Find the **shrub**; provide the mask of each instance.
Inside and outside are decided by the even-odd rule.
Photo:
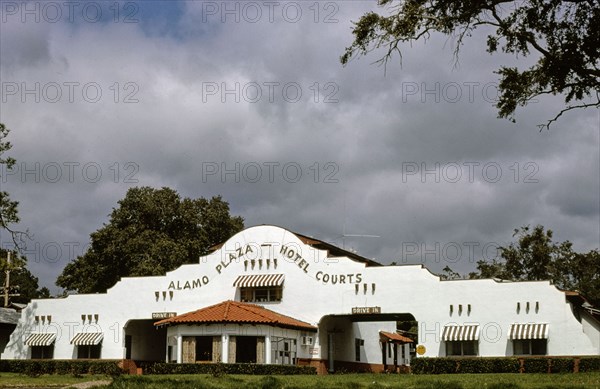
[[[33,363],[26,364],[23,368],[23,373],[31,377],[36,377],[42,374],[42,370],[40,364],[34,361],[31,362]]]
[[[285,375],[308,374],[316,374],[316,370],[314,367],[304,366],[282,365],[256,364],[237,363],[233,364],[226,364],[222,363],[212,364],[179,364],[156,363],[145,365],[144,374],[225,374],[239,374],[262,375]]]
[[[87,374],[104,374],[114,376],[121,374],[122,370],[117,366],[118,361],[110,360],[2,360],[0,363],[0,371],[18,373],[33,376],[38,376],[42,374],[58,374],[62,375],[69,374],[76,376]]]
[[[509,357],[505,358],[490,358],[491,362],[493,365],[493,373],[518,373],[520,369],[520,361],[516,358]]]
[[[213,365],[213,368],[211,373],[213,377],[221,377],[225,375],[226,375],[225,367],[224,367],[222,363],[217,363]]]
[[[585,357],[580,359],[579,366],[579,371],[582,372],[600,371],[600,357]]]
[[[524,358],[524,372],[529,373],[548,373],[549,362],[549,358]]]
[[[551,372],[554,373],[572,373],[574,370],[574,359],[568,358],[555,358],[551,359]]]
[[[457,372],[457,364],[458,360],[454,358],[417,358],[412,361],[411,369],[414,373],[419,374],[449,374]]]
[[[416,358],[411,361],[411,371],[416,374],[440,374],[463,373],[518,373],[520,370],[520,362],[518,358],[514,357],[479,357],[475,358]],[[523,358],[524,364],[524,372],[529,373],[547,373],[549,366],[552,366],[552,372],[573,372],[574,362],[573,358]],[[597,368],[600,370],[600,358],[589,358],[588,366],[593,366],[595,362],[590,362],[593,360],[598,362]]]
[[[494,366],[492,359],[480,359],[470,358],[468,359],[462,359],[458,361],[458,373],[494,373]]]

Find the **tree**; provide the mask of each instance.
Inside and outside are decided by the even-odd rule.
[[[561,261],[557,261],[554,265],[554,271],[553,271],[555,282],[564,289],[580,291],[587,299],[590,303],[596,307],[600,307],[600,254],[597,250],[593,250],[587,253],[574,253],[569,256],[565,256]]]
[[[390,8],[391,14],[386,16],[373,12],[366,13],[353,25],[354,40],[341,57],[341,62],[346,65],[352,57],[366,54],[375,48],[386,47],[387,53],[377,62],[386,64],[395,52],[403,59],[399,45],[428,39],[432,33],[440,33],[455,39],[454,55],[456,61],[465,37],[470,37],[477,28],[493,29],[494,33],[487,36],[487,52],[492,53],[500,51],[519,57],[526,57],[534,53],[538,59],[535,64],[524,70],[513,67],[502,66],[496,72],[500,77],[499,88],[500,96],[496,106],[500,117],[515,121],[514,112],[518,106],[524,106],[533,99],[546,94],[563,94],[566,107],[539,128],[547,128],[565,112],[577,108],[600,107],[600,18],[599,0],[528,0],[516,2],[506,0],[468,1],[440,0],[406,0],[398,2],[391,0],[379,0],[379,6]]]
[[[499,261],[494,258],[490,261],[481,260],[477,261],[477,272],[473,272],[469,273],[468,277],[469,279],[492,278],[509,279],[510,277],[506,274],[504,263]]]
[[[454,271],[448,266],[447,266],[442,269],[443,273],[439,274],[440,279],[445,280],[452,280],[461,279],[462,277],[460,274]]]
[[[29,237],[27,232],[15,230],[12,226],[20,221],[18,214],[18,202],[11,200],[9,193],[5,191],[0,191],[0,230],[4,230],[8,231],[15,246],[19,250],[24,248],[25,240]],[[10,131],[4,124],[0,123],[0,168],[4,171],[12,168],[17,161],[11,157],[4,157],[3,154],[12,148],[12,144],[8,141],[6,139]]]
[[[8,255],[8,251],[0,248],[0,288],[4,289],[5,283],[6,271],[10,269],[11,273],[10,286],[18,286],[20,296],[16,296],[10,297],[10,301],[26,303],[32,298],[37,298],[38,279],[31,274],[25,267],[26,262],[26,258],[18,254],[25,246],[26,241],[29,237],[28,232],[15,229],[13,225],[20,222],[18,211],[18,202],[11,199],[8,191],[0,191],[0,230],[5,230],[10,234],[15,250],[11,252],[12,259],[10,263],[7,261]],[[11,131],[2,123],[0,123],[0,167],[3,172],[13,167],[16,161],[13,157],[5,157],[4,154],[12,148],[12,144],[6,140]]]
[[[109,222],[91,235],[91,246],[84,254],[68,264],[58,278],[56,284],[66,289],[83,293],[103,292],[117,282],[121,277],[161,275],[187,263],[197,263],[200,255],[205,255],[211,246],[224,241],[243,228],[243,218],[230,216],[228,203],[219,196],[209,200],[202,198],[195,199],[181,198],[177,192],[168,188],[156,189],[147,187],[129,189],[124,199],[118,202],[119,206],[112,211]]]
[[[561,243],[553,242],[553,230],[546,230],[543,226],[539,225],[531,229],[528,225],[515,230],[513,236],[519,240],[499,249],[502,260],[482,261],[477,262],[477,272],[469,273],[469,278],[497,278],[517,281],[530,280],[548,280],[561,289],[578,291],[594,305],[600,307],[600,255],[597,249],[586,253],[578,253],[573,250],[572,243],[567,241]]]
[[[552,278],[551,263],[558,259],[557,256],[562,253],[552,239],[553,234],[552,230],[545,231],[543,226],[538,225],[531,232],[529,227],[525,226],[514,230],[513,237],[518,236],[518,243],[512,243],[506,247],[500,247],[501,256],[505,259],[505,270],[512,280],[544,280]],[[570,250],[570,243],[565,243]]]
[[[26,304],[32,299],[39,298],[46,298],[50,297],[50,293],[48,289],[44,287],[39,289],[38,278],[33,275],[26,267],[26,258],[15,251],[11,251],[11,260],[10,265],[6,259],[8,254],[8,250],[0,249],[0,282],[0,288],[4,292],[6,277],[6,270],[10,270],[10,294],[17,293],[20,295],[8,297],[10,302]],[[1,295],[2,302],[0,302],[0,306],[4,305],[3,296]]]

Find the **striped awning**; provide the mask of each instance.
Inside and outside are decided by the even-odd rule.
[[[25,341],[25,345],[30,346],[49,346],[55,341],[56,337],[56,333],[31,333]]]
[[[471,325],[445,325],[442,334],[442,341],[475,341],[479,340],[479,325],[475,324]]]
[[[283,284],[285,278],[284,274],[264,274],[260,275],[244,275],[238,276],[233,285],[235,287],[257,287],[280,286]]]
[[[510,327],[508,335],[508,338],[512,340],[529,339],[547,339],[549,330],[549,324],[545,323],[513,323]]]
[[[103,333],[99,332],[82,332],[77,334],[71,339],[70,343],[74,345],[98,345],[102,341],[103,337]]]

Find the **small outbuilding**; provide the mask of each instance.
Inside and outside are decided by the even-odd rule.
[[[317,327],[258,305],[229,300],[211,306],[158,321],[154,326],[161,327],[166,326],[168,342],[167,359],[181,363],[212,362],[235,363],[263,363],[296,365],[297,361],[298,340],[316,333]],[[173,353],[178,349],[183,351],[180,353]]]

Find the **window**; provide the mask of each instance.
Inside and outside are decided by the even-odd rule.
[[[241,288],[240,292],[241,302],[276,302],[281,301],[282,297],[282,286],[274,286],[272,287]]]
[[[271,363],[273,364],[296,365],[297,348],[297,339],[278,337],[271,337]]]
[[[477,341],[446,341],[446,356],[474,356],[478,355]]]
[[[173,354],[173,346],[167,346],[168,363],[172,363],[176,362],[176,358],[174,361]]]
[[[360,356],[361,346],[364,346],[364,341],[363,339],[355,338],[355,359],[358,363],[360,360]]]
[[[514,355],[547,355],[547,339],[526,339],[524,340],[513,340],[513,347]]]
[[[101,343],[97,345],[80,345],[76,347],[78,347],[77,356],[78,359],[100,359],[101,351]]]
[[[49,345],[51,346],[31,346],[31,359],[53,359],[54,345]]]
[[[212,355],[213,345],[213,336],[196,336],[195,355],[195,361],[212,361],[213,357]]]
[[[547,340],[545,339],[533,339],[535,340],[531,340],[531,350],[532,355],[546,355],[547,353]]]

